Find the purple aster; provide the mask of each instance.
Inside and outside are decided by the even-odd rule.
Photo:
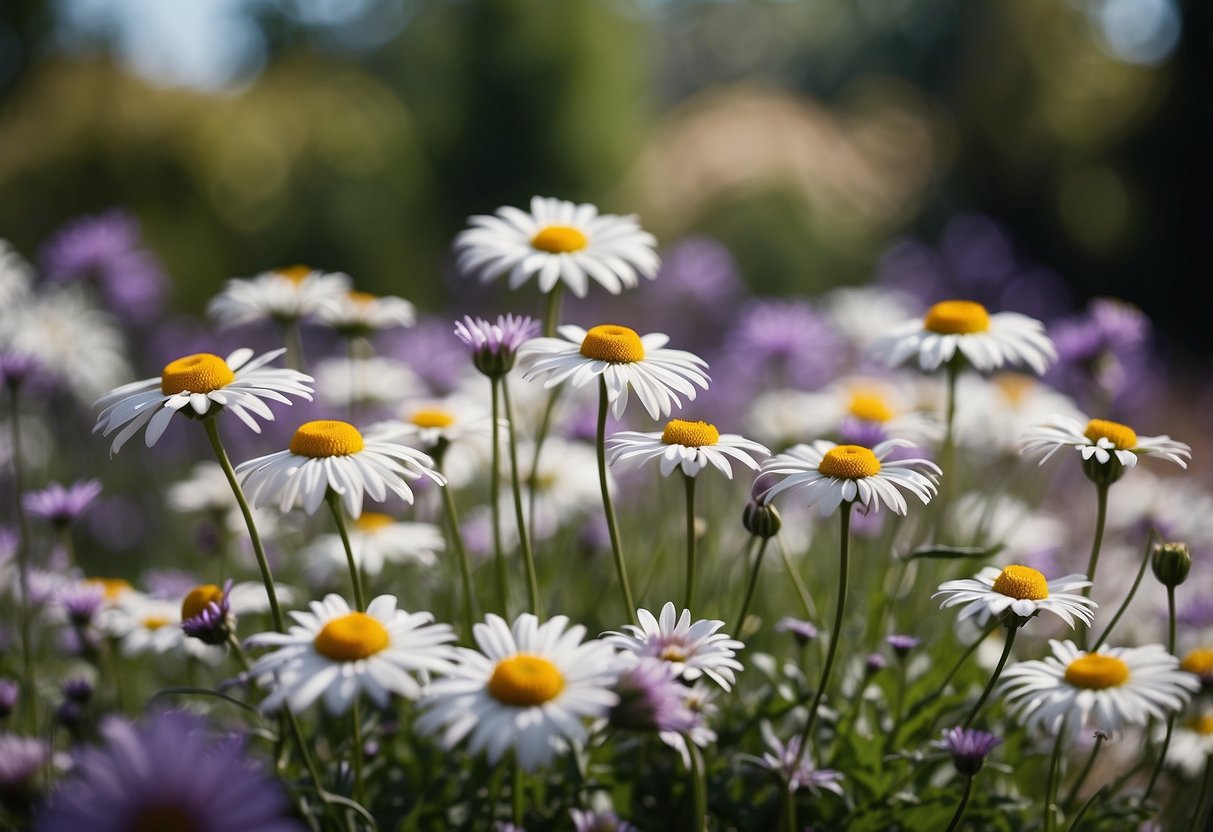
[[[11,389],[19,387],[33,375],[37,373],[39,366],[37,359],[27,354],[6,351],[0,353],[0,383]]]
[[[845,778],[843,774],[835,770],[815,768],[809,754],[800,755],[801,740],[799,736],[791,738],[785,746],[770,731],[769,726],[763,725],[763,732],[769,751],[764,753],[760,762],[763,766],[776,773],[786,782],[790,791],[794,792],[804,788],[816,797],[820,797],[823,790],[842,796],[843,792],[840,782]]]
[[[775,626],[776,632],[786,632],[791,633],[800,645],[804,646],[816,639],[819,633],[818,628],[810,621],[798,619],[786,615],[778,621]]]
[[[6,719],[16,708],[20,694],[20,684],[14,680],[5,678],[0,678],[0,720]]]
[[[866,674],[871,675],[879,672],[887,667],[887,660],[882,654],[873,652],[868,654],[865,658],[864,667]]]
[[[230,607],[230,594],[233,582],[229,579],[223,585],[219,601],[211,600],[207,602],[200,612],[184,620],[181,626],[186,635],[200,640],[207,644],[217,645],[226,643],[232,631],[234,622]],[[189,605],[193,593],[186,596],[185,606]]]
[[[618,704],[612,708],[609,717],[611,724],[619,728],[642,731],[669,731],[684,733],[691,731],[702,721],[702,717],[687,706],[687,699],[692,690],[678,681],[675,667],[669,662],[645,657],[621,673],[613,689],[619,698]]]
[[[887,643],[891,646],[898,657],[903,658],[909,654],[920,643],[920,639],[909,635],[896,634],[892,634],[886,637]]]
[[[15,815],[24,815],[30,808],[36,792],[35,778],[49,760],[50,750],[44,741],[8,734],[0,734],[0,805]],[[87,825],[78,828],[97,828]]]
[[[406,330],[394,330],[381,335],[381,351],[384,355],[401,359],[422,378],[433,391],[440,394],[447,394],[457,386],[467,363],[459,342],[453,334],[450,325],[445,319],[434,317],[422,317],[414,327]]]
[[[958,771],[970,778],[980,771],[988,754],[996,747],[1002,743],[1003,739],[985,731],[956,727],[943,730],[943,739],[933,742],[932,744],[949,752]]]
[[[805,300],[755,300],[743,307],[734,327],[726,337],[724,347],[724,363],[731,372],[742,373],[756,388],[765,385],[815,390],[834,377],[845,353],[845,340],[821,313]]]
[[[79,582],[70,585],[60,590],[57,597],[59,603],[66,612],[74,627],[83,628],[90,625],[94,617],[105,603],[105,591],[103,586],[97,583],[87,582]]]
[[[455,324],[454,334],[471,350],[474,364],[479,371],[491,377],[501,377],[513,368],[517,351],[524,342],[536,336],[539,331],[539,323],[528,316],[516,316],[512,315],[498,316],[495,324],[484,319],[466,316]]]
[[[304,826],[289,817],[291,807],[282,788],[244,755],[239,743],[212,743],[199,719],[181,712],[163,712],[138,725],[115,718],[105,721],[100,732],[107,744],[103,747],[84,750],[77,755],[73,778],[64,783],[35,821],[35,832],[75,832],[83,828],[98,832],[124,832],[134,829],[187,829],[191,832],[226,832],[240,828],[262,832],[302,832]]]
[[[587,810],[571,809],[570,813],[574,826],[574,832],[639,832],[638,827],[622,819],[612,811],[595,812]]]
[[[883,424],[879,422],[863,420],[847,415],[840,423],[838,431],[840,443],[857,445],[868,448],[872,448],[890,438]]]
[[[102,214],[78,218],[61,229],[44,246],[40,258],[42,269],[49,281],[57,283],[90,282],[96,287],[107,307],[120,316],[135,322],[145,322],[160,313],[167,282],[157,258],[141,246],[141,235],[138,220],[127,212],[113,208]]]
[[[29,514],[45,519],[58,528],[65,528],[71,524],[92,505],[101,492],[101,482],[95,478],[76,482],[66,487],[57,482],[50,483],[46,488],[26,494],[24,498],[24,505]]]
[[[1054,385],[1082,401],[1099,403],[1125,396],[1136,400],[1149,395],[1148,382],[1157,375],[1150,344],[1152,327],[1148,318],[1135,306],[1113,298],[1094,298],[1083,313],[1061,321],[1052,327],[1050,333],[1058,349],[1059,360],[1047,377]]]

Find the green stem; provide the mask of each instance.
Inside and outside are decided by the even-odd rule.
[[[707,828],[707,791],[705,766],[701,751],[688,734],[684,738],[690,756],[693,800],[693,822],[692,829],[696,832],[704,832]]]
[[[906,660],[898,655],[897,660],[898,673],[894,705],[894,715],[892,727],[886,737],[882,752],[887,755],[893,747],[903,723],[907,680]]]
[[[268,560],[250,508],[220,438],[214,416],[203,420],[207,435],[218,462],[223,470],[243,516],[265,588],[275,629],[279,632],[285,632],[284,622]]]
[[[299,323],[298,318],[282,323],[284,345],[286,349],[285,362],[290,369],[305,371],[305,360]]]
[[[359,697],[355,696],[352,707],[353,741],[354,798],[360,804],[366,807],[366,797],[363,770],[364,764],[363,741]]]
[[[1107,512],[1109,484],[1105,482],[1096,483],[1097,499],[1097,508],[1096,527],[1088,562],[1086,573],[1086,579],[1092,583],[1081,591],[1084,596],[1089,597],[1093,587],[1105,528]]]
[[[1020,625],[1016,622],[1007,625],[1007,633],[1003,650],[993,673],[977,702],[962,725],[963,728],[969,728],[979,713],[994,688],[1009,657]]]
[[[521,766],[516,757],[513,762],[512,801],[512,819],[514,827],[521,828],[524,815],[523,786],[523,772]]]
[[[30,605],[30,531],[24,501],[22,454],[23,448],[20,431],[19,396],[19,385],[10,381],[11,413],[10,420],[15,507],[19,530],[18,546],[17,550],[20,588],[20,634],[22,647],[23,699],[31,736],[39,734],[37,706],[39,697],[36,691],[36,673],[33,653],[32,616]]]
[[[1143,578],[1145,570],[1151,559],[1153,543],[1157,533],[1152,528],[1147,540],[1144,556],[1135,579],[1129,591],[1107,627],[1096,642],[1088,651],[1092,653],[1097,651],[1106,640],[1127,609]],[[1085,641],[1085,632],[1084,638],[1080,639]]]
[[[818,616],[810,594],[801,577],[795,567],[784,543],[782,536],[777,535],[776,540],[782,561],[805,610],[807,618],[811,620]]]
[[[782,800],[784,810],[785,832],[802,832],[798,827],[795,794],[791,789],[786,787],[783,789]]]
[[[1213,753],[1206,756],[1206,762],[1205,771],[1203,776],[1196,810],[1190,828],[1194,832],[1204,828],[1201,822],[1204,818],[1205,810],[1210,784],[1210,780],[1213,779]]]
[[[1063,719],[1055,742],[1046,783],[1044,828],[1046,832],[1052,832],[1056,822],[1056,809],[1054,796],[1056,789],[1061,757],[1061,751],[1066,729],[1067,720]]]
[[[770,540],[768,537],[763,537],[760,544],[751,570],[747,587],[740,613],[737,618],[735,631],[739,636],[744,628],[745,620],[755,592],[763,558]]]
[[[339,495],[330,488],[325,495],[325,500],[331,511],[341,540],[345,551],[353,588],[356,608],[360,612],[364,612],[366,608],[366,602],[360,570],[354,556],[340,502]]]
[[[952,490],[951,484],[955,479],[955,422],[957,382],[961,366],[960,356],[956,356],[946,364],[946,394],[945,431],[940,450],[940,464],[943,475],[935,503],[936,509],[934,524],[937,536],[939,531],[944,525],[948,499]]]
[[[537,431],[534,440],[528,484],[529,503],[528,512],[529,527],[533,529],[535,525],[535,508],[540,486],[540,455],[550,429],[554,412],[564,388],[558,385],[551,390]]]
[[[451,543],[459,563],[463,593],[462,611],[464,622],[464,638],[469,644],[472,637],[473,625],[478,605],[472,580],[469,558],[463,540],[452,490],[449,483],[441,488],[445,516],[449,527]],[[437,453],[438,469],[441,473],[441,455]]]
[[[696,553],[695,512],[695,489],[696,477],[683,475],[685,487],[686,511],[686,598],[685,608],[689,610],[694,608],[695,597],[697,560]]]
[[[1166,733],[1158,757],[1142,799],[1144,801],[1148,800],[1154,788],[1162,770],[1172,737],[1176,713],[1172,712],[1168,715]],[[1176,612],[1174,586],[1167,585],[1169,622],[1168,633],[1168,653],[1174,655],[1176,635]]]
[[[507,574],[502,536],[500,509],[500,447],[499,428],[500,412],[499,389],[494,379],[490,378],[491,396],[492,442],[490,488],[490,506],[495,559],[495,567],[499,606],[501,613],[508,618],[509,595]]]
[[[544,337],[556,337],[556,331],[559,324],[563,287],[563,283],[557,282],[546,295],[546,304],[543,328]]]
[[[1061,805],[1065,807],[1071,806],[1081,790],[1094,765],[1095,760],[1105,738],[1103,734],[1097,732],[1095,742],[1083,768],[1067,794],[1066,798]],[[1148,797],[1148,790],[1145,797]]]
[[[945,832],[954,832],[959,826],[963,817],[969,799],[971,794],[973,778],[970,776],[965,778],[965,784],[962,796],[959,804]]]
[[[515,425],[507,378],[503,375],[499,380],[507,424],[508,445],[511,467],[511,482],[514,500],[516,521],[522,551],[528,586],[528,598],[531,612],[542,620],[537,574],[523,505],[522,492],[517,459],[517,447]]]
[[[1076,832],[1080,828],[1080,824],[1083,818],[1094,804],[1099,799],[1108,791],[1108,786],[1105,785],[1092,794],[1084,803],[1075,816],[1068,828],[1067,832]]]
[[[596,445],[600,486],[616,570],[628,616],[633,624],[638,624],[637,611],[629,585],[616,516],[610,495],[605,455],[605,432],[609,401],[605,378],[599,377],[599,407],[597,420]]]

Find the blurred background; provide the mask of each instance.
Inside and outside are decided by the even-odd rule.
[[[402,295],[431,310],[450,306],[461,290],[451,268],[450,241],[468,217],[541,194],[595,202],[608,211],[634,213],[666,244],[703,235],[723,242],[752,291],[773,296],[878,280],[903,287],[952,286],[970,297],[984,280],[990,304],[1056,318],[1082,308],[1092,295],[1115,295],[1137,304],[1154,320],[1160,348],[1182,366],[1203,371],[1212,344],[1210,175],[1210,4],[1175,0],[558,0],[4,0],[0,5],[0,234],[31,259],[65,220],[119,206],[138,219],[144,245],[171,279],[171,306],[196,313],[224,279],[297,262],[350,273],[362,289]]]

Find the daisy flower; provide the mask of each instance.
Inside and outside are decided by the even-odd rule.
[[[734,658],[737,649],[744,649],[744,644],[727,634],[718,632],[725,622],[718,620],[699,620],[692,623],[690,610],[684,609],[680,616],[673,602],[666,602],[657,618],[646,609],[637,609],[638,625],[624,625],[625,632],[612,631],[604,634],[604,640],[626,652],[642,657],[655,657],[670,663],[681,678],[690,681],[706,676],[728,691],[735,682],[735,671],[741,671],[743,666]]]
[[[1080,411],[1069,397],[1028,374],[1008,371],[996,373],[989,377],[967,376],[958,381],[957,399],[965,404],[956,412],[956,430],[958,439],[967,450],[986,455],[1017,455],[1019,438],[1026,432],[1054,414],[1061,414],[1074,419],[1082,419]]]
[[[1158,644],[1132,648],[1111,648],[1098,653],[1085,653],[1069,641],[1049,640],[1053,655],[1042,660],[1019,662],[1005,671],[1002,690],[1008,702],[1026,722],[1029,728],[1042,727],[1054,736],[1065,726],[1072,738],[1096,729],[1114,738],[1127,726],[1143,725],[1151,718],[1165,718],[1168,713],[1181,710],[1200,685],[1196,677],[1179,669],[1179,661]]]
[[[650,433],[631,431],[618,432],[608,440],[607,447],[611,464],[630,463],[641,465],[658,460],[661,474],[667,477],[678,468],[688,477],[693,477],[710,464],[727,477],[732,480],[732,459],[755,471],[760,467],[757,459],[769,456],[770,452],[766,447],[736,434],[720,434],[715,426],[706,422],[675,419],[668,422],[663,431]]]
[[[400,521],[389,515],[376,512],[364,512],[351,525],[348,531],[350,544],[354,559],[362,573],[371,578],[378,576],[387,564],[415,563],[430,568],[437,564],[437,554],[445,549],[444,536],[438,527],[429,523]],[[338,534],[325,534],[316,538],[299,552],[299,556],[309,564],[310,570],[316,577],[326,577],[348,566],[346,552]]]
[[[348,296],[351,290],[350,276],[340,273],[327,273],[304,266],[293,266],[261,273],[253,278],[229,280],[219,294],[208,303],[207,313],[222,329],[264,321],[288,323],[319,313],[333,303]]]
[[[394,296],[377,296],[367,292],[351,291],[341,295],[333,295],[325,298],[318,310],[317,316],[320,321],[336,330],[340,334],[347,337],[367,337],[381,330],[397,327],[412,327],[416,321],[416,312],[413,304],[402,298]]]
[[[1022,314],[1010,312],[991,314],[980,303],[964,300],[947,300],[931,306],[922,319],[907,321],[872,343],[870,353],[891,368],[915,358],[921,370],[929,372],[953,360],[958,353],[979,372],[988,372],[1008,365],[1027,366],[1040,376],[1057,357],[1057,353],[1041,322]]]
[[[567,381],[575,388],[600,378],[604,381],[614,417],[620,419],[625,411],[630,389],[639,399],[650,416],[655,419],[670,415],[672,408],[682,406],[678,393],[694,401],[697,386],[707,390],[709,378],[705,372],[706,362],[690,352],[664,349],[669,337],[658,332],[642,336],[627,327],[612,325],[599,325],[587,330],[569,324],[558,329],[561,338],[534,338],[522,346],[519,356],[525,379],[543,379],[546,389]]]
[[[368,430],[365,436],[347,422],[331,420],[306,422],[296,430],[288,449],[247,461],[237,467],[236,474],[254,506],[275,503],[284,514],[300,504],[307,514],[313,514],[321,505],[330,489],[339,495],[349,515],[356,519],[361,513],[364,493],[381,503],[390,491],[411,504],[413,493],[406,481],[425,477],[442,486],[446,480],[433,469],[433,460],[422,452],[390,440],[378,429]]]
[[[1139,456],[1163,458],[1185,469],[1191,454],[1190,446],[1164,435],[1155,437],[1139,436],[1130,426],[1104,419],[1090,419],[1085,426],[1077,419],[1055,414],[1043,424],[1037,426],[1025,433],[1020,442],[1021,454],[1039,457],[1041,466],[1061,448],[1071,447],[1078,451],[1084,461],[1094,460],[1104,466],[1114,459],[1125,468],[1135,467]]]
[[[443,399],[413,400],[400,411],[400,421],[394,424],[399,437],[413,439],[427,451],[433,452],[440,446],[463,443],[467,440],[483,441],[488,440],[491,432],[491,420],[489,414],[475,402],[460,396],[451,396]]]
[[[566,616],[554,616],[541,626],[534,615],[522,614],[510,628],[502,618],[491,614],[472,631],[480,651],[458,647],[457,663],[446,678],[435,681],[422,705],[424,712],[416,721],[417,730],[426,734],[442,733],[442,744],[449,749],[470,735],[469,749],[472,753],[487,752],[490,763],[496,763],[511,748],[520,766],[528,772],[548,765],[556,754],[570,743],[580,744],[587,738],[584,719],[604,717],[618,699],[611,689],[617,675],[613,648],[602,640],[582,641],[586,629],[580,625],[569,627]]]
[[[930,744],[947,751],[951,754],[955,768],[962,774],[969,777],[975,776],[982,768],[987,757],[994,748],[1003,743],[1004,739],[986,731],[956,727],[944,730],[941,740],[934,741]]]
[[[426,389],[424,383],[408,365],[396,359],[380,356],[352,358],[328,358],[317,362],[314,369],[319,400],[335,407],[365,406],[370,407],[385,405],[394,407],[409,397],[419,395]]]
[[[1092,599],[1071,592],[1091,585],[1085,576],[1074,574],[1050,581],[1038,570],[1022,565],[1010,565],[1000,570],[995,567],[984,567],[974,579],[944,581],[932,598],[945,596],[941,609],[966,604],[959,616],[960,621],[975,615],[980,626],[991,617],[1000,617],[1009,612],[1026,620],[1043,610],[1052,613],[1074,628],[1076,619],[1089,626],[1093,623],[1093,610],[1098,606]]]
[[[97,618],[98,626],[107,636],[118,640],[122,654],[126,656],[149,654],[159,655],[186,652],[197,658],[213,661],[221,658],[223,652],[196,639],[188,638],[182,628],[182,605],[180,601],[158,598],[133,590],[122,594],[115,603],[100,612]]]
[[[511,315],[497,316],[496,324],[482,318],[465,317],[455,323],[454,334],[470,351],[474,365],[478,371],[491,378],[500,378],[513,369],[519,349],[539,332],[539,323],[528,316]]]
[[[261,428],[254,416],[270,421],[275,419],[265,400],[291,405],[288,395],[312,400],[311,377],[293,370],[265,367],[285,351],[280,349],[253,358],[253,349],[241,348],[224,358],[208,353],[200,353],[180,358],[166,365],[160,378],[151,378],[120,386],[96,402],[103,407],[93,431],[108,436],[118,430],[110,451],[115,454],[133,435],[146,426],[145,445],[151,448],[164,432],[174,414],[181,413],[187,416],[207,416],[213,409],[228,409],[257,434]]]
[[[1185,777],[1195,779],[1205,768],[1209,755],[1213,753],[1213,714],[1205,713],[1185,720],[1176,722],[1170,746],[1167,750],[1166,760],[1168,764],[1182,771]],[[1159,735],[1158,740],[1162,741],[1163,737]]]
[[[594,205],[533,196],[530,213],[508,206],[499,208],[495,216],[477,215],[468,219],[471,226],[456,237],[455,246],[458,268],[486,283],[508,272],[511,290],[536,276],[541,292],[548,293],[561,282],[578,297],[586,296],[591,278],[614,295],[639,284],[639,277],[654,278],[660,265],[654,236],[642,230],[635,216],[600,214]]]
[[[387,706],[390,693],[414,700],[422,694],[422,684],[413,675],[431,672],[449,672],[454,650],[447,645],[456,639],[449,625],[433,623],[433,615],[427,612],[411,613],[398,609],[396,596],[382,595],[371,600],[365,613],[353,611],[341,595],[329,594],[324,600],[310,602],[310,611],[291,611],[294,622],[286,633],[268,632],[247,639],[247,644],[276,648],[253,664],[249,675],[268,683],[272,690],[260,706],[265,711],[274,711],[285,703],[294,712],[305,710],[322,696],[326,710],[333,716],[347,712],[362,691],[379,707]]]
[[[856,445],[839,445],[820,439],[809,445],[798,445],[769,459],[762,465],[760,476],[779,476],[784,479],[764,491],[760,498],[767,503],[783,492],[800,493],[808,506],[816,506],[822,517],[828,516],[844,502],[857,502],[864,513],[879,510],[882,504],[903,517],[909,508],[898,488],[915,495],[924,505],[929,503],[936,492],[940,468],[926,459],[890,460],[886,458],[895,448],[913,446],[908,440],[890,439],[870,449]]]
[[[763,721],[761,732],[768,749],[761,758],[750,758],[765,768],[777,774],[788,786],[789,791],[795,792],[803,788],[815,797],[821,797],[823,789],[843,797],[841,782],[844,778],[843,773],[828,769],[817,769],[809,755],[801,753],[802,737],[794,736],[785,744],[775,735],[769,723]]]

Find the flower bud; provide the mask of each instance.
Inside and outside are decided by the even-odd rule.
[[[776,535],[780,530],[782,523],[781,517],[773,505],[766,505],[752,499],[744,508],[742,522],[748,532],[757,537],[768,539]]]
[[[1186,544],[1178,542],[1164,542],[1154,545],[1152,552],[1151,563],[1154,574],[1159,581],[1165,586],[1173,588],[1183,583],[1187,578],[1191,565],[1191,555]]]

